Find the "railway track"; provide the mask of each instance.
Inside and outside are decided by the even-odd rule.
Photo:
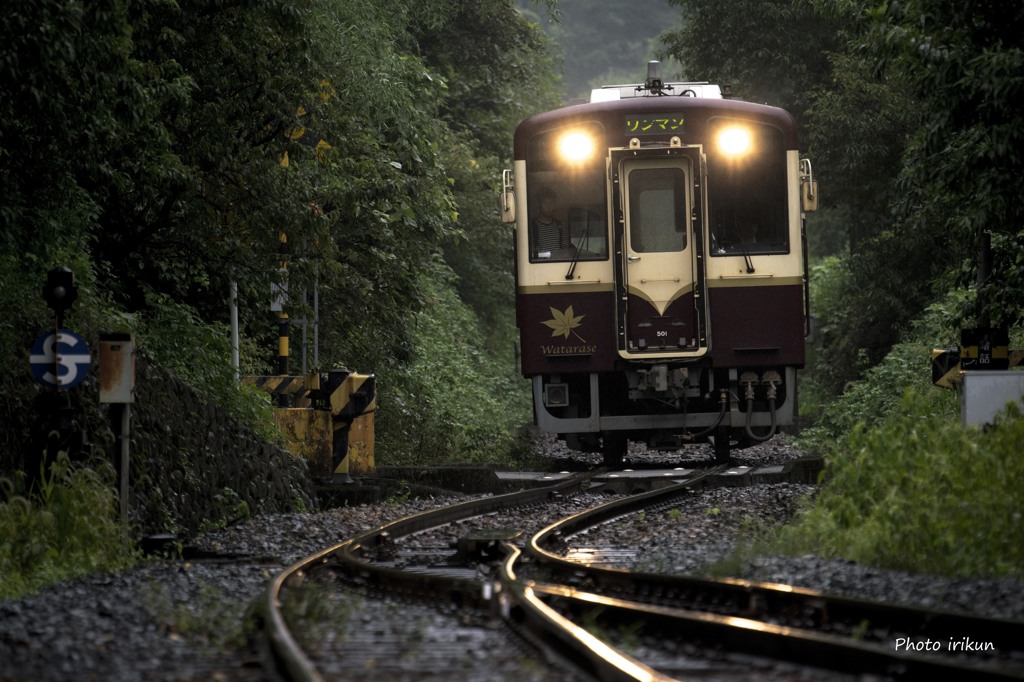
[[[397,553],[395,541],[414,533],[480,516],[545,502],[553,497],[579,490],[587,480],[587,476],[574,476],[550,486],[470,501],[418,514],[381,526],[301,560],[280,573],[269,585],[264,599],[265,625],[268,642],[274,665],[289,680],[319,680],[323,679],[307,653],[299,645],[285,621],[282,609],[289,590],[297,590],[305,584],[307,576],[328,580],[341,579],[361,589],[428,599],[471,609],[484,610],[492,595],[488,589],[490,582],[457,570],[427,572],[403,570],[394,566],[392,561]]]
[[[455,625],[466,624],[494,632],[500,622],[511,634],[504,636],[509,647],[528,642],[540,648],[539,660],[570,666],[581,679],[672,679],[708,665],[706,651],[733,676],[744,669],[770,669],[780,660],[815,670],[907,680],[954,675],[967,679],[1024,679],[1024,624],[831,596],[790,586],[643,573],[573,561],[562,555],[574,535],[622,516],[685,503],[696,488],[721,484],[722,468],[691,474],[651,492],[619,496],[602,504],[584,492],[592,483],[590,476],[577,475],[544,488],[474,500],[409,517],[366,532],[295,563],[273,580],[264,597],[267,638],[277,666],[289,680],[318,680],[326,678],[290,629],[282,610],[315,585],[344,584],[365,594],[387,593],[417,603],[446,604]],[[578,498],[588,507],[539,530],[527,527],[530,509]],[[968,636],[995,651],[950,652]],[[685,652],[696,652],[697,668],[677,667]],[[466,628],[461,644],[463,650],[475,646],[471,627]],[[368,639],[364,646],[379,647],[381,642]],[[440,528],[445,542],[432,537]]]
[[[586,613],[600,612],[603,618],[635,632],[636,622],[660,632],[699,638],[707,645],[819,667],[825,664],[834,671],[921,680],[952,674],[964,679],[1024,679],[1024,622],[971,616],[841,597],[790,586],[729,579],[719,580],[636,572],[584,564],[559,555],[567,537],[618,517],[675,502],[688,493],[689,486],[678,486],[616,500],[554,523],[528,539],[525,552],[510,555],[505,571],[514,577],[516,563],[529,558],[528,568],[518,581],[530,580],[534,592],[586,621]],[[961,660],[952,654],[968,654],[966,636],[1003,656],[983,663]]]

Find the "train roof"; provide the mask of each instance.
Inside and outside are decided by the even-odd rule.
[[[597,122],[608,131],[622,130],[621,123],[626,116],[638,115],[680,114],[685,120],[689,134],[683,136],[701,141],[708,119],[719,117],[737,117],[776,127],[782,131],[787,149],[799,149],[796,122],[789,113],[781,108],[722,97],[720,89],[707,83],[672,83],[665,85],[685,86],[674,90],[680,94],[667,94],[664,87],[660,95],[642,92],[637,86],[612,86],[594,91],[604,93],[592,98],[591,102],[573,105],[528,117],[521,122],[515,132],[514,153],[516,159],[525,159],[529,142],[536,134],[561,127],[589,122]]]
[[[706,82],[666,82],[658,85],[658,92],[663,93],[659,96],[683,96],[703,98],[722,99],[723,95],[720,86]],[[651,93],[650,86],[646,84],[628,84],[626,85],[606,85],[591,91],[590,103],[642,97],[658,96]]]

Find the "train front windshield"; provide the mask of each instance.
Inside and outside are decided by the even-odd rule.
[[[790,253],[786,149],[782,131],[773,126],[724,117],[710,118],[702,144],[707,160],[707,211],[711,256]],[[609,255],[606,184],[605,150],[597,141],[604,139],[603,128],[597,122],[545,131],[531,139],[527,165],[529,248],[529,258],[532,263],[606,260]],[[656,182],[673,182],[659,176]]]
[[[782,131],[775,127],[719,117],[710,121],[707,150],[709,218],[712,256],[726,256],[742,254],[784,254],[790,251],[788,224],[788,200],[786,174],[786,152]]]
[[[547,132],[532,139],[527,172],[530,262],[543,262],[603,260],[608,259],[608,234],[606,210],[604,149],[599,149],[595,141],[601,139],[599,125],[593,124],[585,127],[576,126]]]

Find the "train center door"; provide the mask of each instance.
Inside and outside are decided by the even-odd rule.
[[[701,226],[699,166],[688,153],[650,158],[625,157],[619,163],[620,205],[622,220],[619,296],[619,354],[627,358],[682,358],[703,355],[707,348],[703,261],[703,243]]]

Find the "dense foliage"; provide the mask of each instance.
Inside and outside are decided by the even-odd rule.
[[[612,84],[641,82],[645,77],[647,61],[657,59],[658,33],[676,23],[679,17],[667,0],[643,0],[642,6],[615,0],[557,0],[557,9],[544,12],[534,0],[519,0],[519,6],[525,15],[540,25],[557,43],[561,53],[562,89],[566,101],[587,101],[591,89]],[[670,76],[673,64],[665,64],[662,76]]]
[[[705,80],[731,86],[734,94],[747,101],[765,102],[788,109],[801,123],[812,99],[813,89],[828,71],[828,56],[839,39],[835,23],[826,19],[816,12],[810,2],[798,0],[733,0],[725,3],[712,0],[668,0],[670,4],[682,8],[682,26],[666,32],[662,38],[664,49],[682,65],[682,75],[688,80]]]
[[[1022,512],[1019,447],[1022,419],[1014,412],[985,432],[960,428],[954,395],[929,386],[929,349],[958,344],[960,327],[1008,325],[1014,343],[1020,344],[1024,291],[1024,185],[1020,182],[1024,115],[1015,104],[1022,96],[1024,6],[1006,1],[960,5],[913,0],[879,0],[867,3],[798,0],[746,1],[670,0],[683,11],[683,26],[664,35],[665,45],[689,77],[731,83],[740,96],[788,108],[800,119],[821,192],[822,209],[807,222],[813,260],[811,278],[815,332],[808,369],[802,376],[802,406],[818,423],[803,435],[802,446],[828,453],[828,482],[815,503],[781,541],[794,551],[814,551],[887,566],[963,574],[1024,576],[1019,520]]]
[[[955,324],[965,326],[1020,325],[1023,305],[1024,187],[1020,182],[1024,115],[1014,103],[1022,96],[1024,53],[1017,38],[1024,23],[1024,7],[1014,2],[959,6],[922,1],[836,2],[793,0],[718,3],[705,0],[671,0],[683,10],[683,27],[665,35],[665,45],[691,77],[731,83],[742,98],[762,100],[792,110],[806,129],[807,150],[820,181],[823,210],[808,222],[813,255],[838,257],[823,270],[832,293],[825,304],[813,301],[818,328],[812,374],[820,401],[839,394],[847,383],[881,360],[917,316],[952,286],[975,288],[975,302],[966,304]]]
[[[42,392],[26,369],[32,340],[55,321],[39,294],[49,269],[66,265],[74,271],[80,295],[63,322],[96,347],[101,331],[135,332],[138,349],[273,438],[265,397],[239,387],[229,362],[228,321],[230,284],[238,285],[242,374],[277,373],[277,315],[270,311],[272,285],[287,285],[292,374],[313,366],[312,300],[319,299],[318,370],[345,367],[378,375],[377,462],[432,461],[508,456],[516,428],[529,418],[527,387],[513,372],[511,238],[496,219],[496,185],[510,152],[511,129],[520,118],[555,104],[557,83],[546,38],[507,1],[245,0],[229,3],[192,0],[25,0],[0,13],[0,348],[0,527],[21,526],[19,534],[4,533],[3,572],[11,577],[49,572],[40,561],[60,551],[70,571],[93,568],[103,556],[115,564],[117,539],[93,541],[95,553],[79,556],[62,544],[65,533],[50,522],[72,512],[106,530],[109,486],[76,465],[51,474],[52,459],[36,467],[49,426],[33,412]],[[74,426],[88,437],[56,444],[75,460],[105,459],[112,439],[92,383],[69,392],[83,415]]]
[[[487,363],[457,353],[447,359],[472,375],[483,364],[512,371],[510,241],[496,222],[493,196],[515,121],[554,102],[554,80],[543,36],[507,2],[405,2],[244,0],[240,3],[33,0],[0,16],[5,49],[0,60],[0,242],[3,246],[3,349],[3,382],[5,434],[2,471],[17,468],[25,439],[20,416],[35,393],[24,368],[32,338],[51,321],[38,293],[48,268],[72,265],[82,294],[66,321],[90,339],[102,330],[123,329],[138,333],[141,349],[206,389],[225,375],[229,282],[238,283],[244,373],[276,372],[276,316],[269,311],[272,283],[287,281],[289,318],[309,319],[314,291],[320,298],[320,369],[342,366],[378,374],[383,411],[392,399],[432,380],[408,375],[437,344],[416,331],[416,318],[437,300],[424,294],[433,287],[455,290],[463,296],[443,299],[454,306],[470,305],[486,338]],[[493,429],[507,430],[516,418],[526,418],[522,387],[509,390],[505,382],[484,397]],[[300,371],[302,327],[292,324],[292,373]],[[453,437],[439,452],[462,441],[457,428],[431,427]],[[385,431],[378,439],[384,459],[395,453]],[[455,394],[450,409],[478,411],[481,405],[463,405]],[[413,395],[419,421],[433,418]]]
[[[1024,27],[1024,7],[1018,3],[990,2],[969,6],[940,3],[891,1],[870,12],[872,37],[883,69],[900,72],[912,95],[924,106],[923,120],[907,147],[900,182],[907,199],[897,205],[897,219],[907,232],[939,232],[946,239],[968,244],[978,256],[961,269],[962,281],[977,283],[977,296],[972,318],[982,326],[1021,324],[1024,305],[1024,185],[1019,181],[1024,167],[1024,113],[1017,104],[1024,96],[1024,49],[1019,38]]]
[[[0,600],[38,589],[48,584],[89,571],[110,570],[129,565],[136,557],[128,542],[127,531],[117,520],[117,501],[112,483],[113,469],[108,465],[94,463],[90,466],[72,464],[65,454],[52,462],[41,477],[42,483],[37,494],[26,494],[19,482],[0,478],[0,535],[4,540],[0,548]]]
[[[1024,464],[1018,454],[1024,431],[1024,419],[1015,408],[991,429],[964,428],[945,411],[935,415],[929,399],[911,392],[899,408],[876,427],[858,425],[834,453],[836,465],[830,469],[831,478],[816,501],[778,540],[788,551],[842,557],[868,565],[949,575],[1004,576],[1024,578],[1024,529],[1021,524],[1021,487],[1024,483]]]
[[[1024,431],[1024,419],[1013,404],[994,426],[961,428],[956,393],[933,388],[925,368],[934,339],[950,335],[950,322],[962,310],[963,294],[956,293],[930,307],[886,357],[825,410],[817,425],[803,434],[801,445],[828,454],[827,484],[791,525],[773,537],[773,547],[782,551],[848,558],[863,564],[952,575],[1005,576],[1024,578],[1024,527],[1020,522],[1024,509],[1024,463],[1018,455]],[[1024,333],[1012,339],[1015,344],[1024,343]]]

